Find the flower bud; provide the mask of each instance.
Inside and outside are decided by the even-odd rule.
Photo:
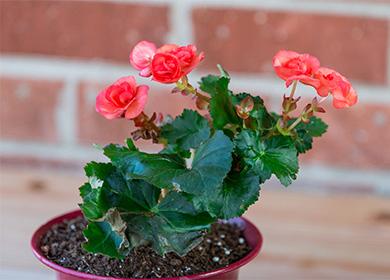
[[[283,98],[282,109],[283,107],[283,112],[287,114],[293,111],[297,108],[297,102],[302,98],[300,97],[299,97],[295,99],[290,97],[286,97],[286,95],[284,95]]]
[[[237,114],[240,118],[245,120],[245,119],[249,118],[249,113],[253,110],[254,106],[254,102],[251,96],[247,96],[241,101],[239,105],[236,105],[236,112]]]

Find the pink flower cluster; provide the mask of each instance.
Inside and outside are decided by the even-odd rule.
[[[172,83],[176,82],[193,70],[204,57],[203,53],[197,54],[195,45],[181,46],[170,44],[164,45],[157,49],[153,43],[145,41],[140,41],[133,49],[130,54],[130,62],[134,68],[140,71],[140,76],[144,77],[148,77],[152,76],[153,80],[163,83]],[[149,87],[145,85],[137,85],[134,76],[128,76],[120,79],[100,92],[96,99],[96,110],[106,118],[109,119],[120,118],[133,119],[139,116],[142,112],[146,104]]]
[[[333,97],[333,106],[336,108],[344,108],[349,107],[357,103],[357,95],[350,82],[346,78],[336,71],[325,67],[320,67],[320,63],[317,58],[308,54],[302,54],[292,51],[281,50],[273,57],[273,66],[277,75],[281,78],[286,81],[286,86],[290,86],[293,81],[299,81],[303,83],[314,87],[319,95],[322,97],[327,97],[330,93]]]
[[[333,97],[333,105],[337,108],[343,108],[353,106],[357,101],[357,97],[356,93],[347,79],[339,73],[329,68],[321,67],[318,59],[308,54],[301,54],[291,51],[282,50],[277,53],[273,59],[273,65],[277,75],[286,81],[286,85],[289,86],[295,81],[299,81],[303,83],[314,87],[320,96],[325,97],[331,94]],[[203,52],[198,54],[195,45],[180,46],[173,44],[167,44],[157,48],[155,44],[147,41],[140,41],[133,49],[130,54],[129,59],[132,66],[139,71],[139,75],[143,77],[151,77],[155,81],[168,84],[177,82],[193,70],[204,58]],[[108,119],[121,118],[134,119],[142,113],[147,101],[149,87],[145,85],[137,85],[134,76],[128,76],[120,79],[100,92],[96,99],[96,110],[101,114]]]
[[[204,53],[197,54],[195,45],[181,46],[170,44],[164,45],[157,49],[154,43],[144,41],[140,41],[134,48],[130,54],[130,64],[136,69],[140,71],[140,75],[144,77],[148,77],[152,76],[153,80],[163,83],[173,83],[179,81],[184,76],[191,72],[204,58]]]

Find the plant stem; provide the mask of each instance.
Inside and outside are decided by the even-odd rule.
[[[209,103],[210,99],[211,98],[202,94],[195,88],[190,84],[188,82],[187,87],[187,89],[193,94],[204,101],[207,101],[205,102]]]
[[[209,103],[210,99],[210,97],[206,96],[201,93],[194,87],[188,82],[188,80],[187,76],[183,76],[185,77],[182,77],[181,81],[177,83],[178,88],[184,89],[185,90],[183,91],[187,91],[204,101],[208,103]],[[183,87],[184,85],[184,88]]]
[[[328,97],[329,96],[324,96],[326,97],[322,97],[318,102],[318,104],[320,104],[325,101]]]
[[[296,103],[299,99],[294,100],[294,95],[296,91],[297,85],[297,80],[293,81],[293,84],[289,97],[283,97],[282,109],[282,113],[283,121],[286,122],[290,119],[289,114],[291,111],[295,110],[296,106]]]
[[[291,124],[287,129],[287,131],[291,131],[293,129],[302,121],[302,117],[306,114],[311,113],[309,112],[313,111],[313,107],[311,106],[308,110],[301,113],[300,117],[295,120],[294,123]]]
[[[289,98],[292,99],[295,93],[297,86],[297,82],[299,81],[295,80],[293,83],[292,90],[291,90]]]
[[[293,129],[302,121],[302,117],[301,116],[295,120],[293,124],[292,124],[288,127],[287,131],[291,131]]]

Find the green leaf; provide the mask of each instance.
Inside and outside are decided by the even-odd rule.
[[[271,174],[274,174],[284,186],[288,186],[295,179],[299,168],[298,163],[297,151],[290,137],[279,136],[268,139],[262,140],[258,132],[248,130],[244,130],[235,138],[235,143],[238,153],[243,157],[246,164],[252,168],[254,172],[260,176],[260,181],[262,182],[269,178]]]
[[[125,139],[127,140],[125,141],[129,150],[133,150],[134,151],[138,150],[138,149],[135,145],[132,139],[131,138],[127,138],[129,139]]]
[[[110,163],[98,163],[93,161],[88,163],[87,163],[84,169],[86,176],[90,178],[92,177],[96,177],[98,179],[102,180],[104,179],[115,170],[115,167]]]
[[[312,118],[311,116],[309,123],[305,123],[301,122],[296,128],[296,130],[300,130],[302,129],[306,131],[307,131],[308,134],[313,137],[319,137],[323,135],[326,131],[328,127],[328,125],[319,118],[314,116]]]
[[[186,109],[185,109],[181,115],[179,116],[171,123],[164,125],[161,130],[161,136],[167,139],[169,144],[176,144],[182,150],[188,150],[192,148],[196,148],[204,141],[209,138],[210,134],[210,128],[207,120],[198,113],[198,112]]]
[[[113,161],[112,159],[120,160],[119,159],[123,156],[121,155],[126,154],[132,152],[137,152],[127,147],[116,144],[109,144],[103,148],[103,154]],[[130,147],[132,142],[130,139]]]
[[[172,179],[179,175],[184,173],[186,170],[185,166],[173,156],[162,154],[149,154],[137,151],[132,151],[124,149],[121,147],[114,147],[110,145],[107,149],[105,147],[104,153],[121,172],[126,180],[137,179],[142,179],[155,186],[161,188],[166,188],[170,189],[173,187],[172,183]]]
[[[216,189],[214,193],[206,197],[202,197],[203,203],[207,204],[207,207],[213,216],[224,219],[227,219],[240,216],[248,209],[248,207],[258,200],[260,188],[259,180],[259,176],[252,172],[243,172],[231,171],[225,179],[222,185]]]
[[[185,255],[199,244],[202,241],[203,231],[196,231],[178,232],[164,219],[162,217],[156,216],[149,217],[136,215],[130,215],[125,218],[128,224],[132,226],[128,228],[130,244],[131,243],[133,247],[146,244],[150,244],[151,246],[158,254],[163,255],[170,252],[174,252],[181,256]]]
[[[201,82],[199,84],[200,89],[205,92],[210,93],[214,93],[215,91],[215,86],[218,81],[219,81],[220,77],[215,75],[209,75],[201,78]]]
[[[89,178],[89,182],[80,187],[79,191],[84,203],[79,205],[84,215],[88,220],[95,220],[101,218],[106,212],[110,208],[110,204],[103,198],[103,192],[102,187],[104,183],[104,179],[115,171],[115,167],[114,167],[109,163],[105,163],[89,162],[84,168],[86,174]]]
[[[114,209],[110,209],[110,210],[100,221],[94,222],[90,222],[84,232],[87,242],[83,244],[83,248],[90,252],[97,253],[101,253],[111,257],[120,258],[124,258],[127,254],[129,250],[130,246],[129,242],[125,235],[125,232],[127,227],[125,223],[122,219],[118,212]]]
[[[191,169],[176,176],[173,179],[174,183],[179,189],[191,194],[198,195],[206,195],[217,186],[220,185],[231,167],[232,157],[231,155],[233,147],[231,140],[221,131],[217,131],[211,138],[206,141],[196,150]]]
[[[83,200],[83,203],[79,205],[85,217],[89,220],[95,220],[101,218],[111,206],[107,204],[101,199],[101,195],[102,189],[100,188],[92,188],[91,183],[86,183],[79,188],[80,194]]]
[[[228,87],[230,79],[227,77],[217,77],[211,75],[201,79],[200,88],[211,95],[209,106],[210,114],[213,120],[213,126],[217,129],[222,129],[228,124],[240,124],[241,122],[236,113],[232,101],[232,94]]]
[[[294,138],[294,140],[295,146],[299,154],[300,153],[304,153],[312,148],[312,144],[313,140],[312,136],[305,130],[303,129],[299,129],[301,130],[297,130],[297,132]]]
[[[120,147],[118,152],[111,147],[107,152],[105,149],[105,154],[111,159],[113,163],[122,173],[126,179],[142,179],[160,188],[171,188],[175,187],[192,194],[199,194],[220,184],[230,169],[231,163],[231,154],[233,146],[229,138],[220,131],[217,131],[211,138],[201,144],[195,153],[191,169],[188,170],[182,163],[176,160],[173,156],[161,154],[148,154],[137,151],[122,150]]]
[[[295,129],[295,134],[292,135],[296,148],[299,153],[304,153],[312,148],[313,137],[319,137],[326,132],[328,126],[319,118],[314,116],[310,118],[309,123],[302,123],[304,122],[299,123]],[[295,118],[289,121],[291,123],[295,121]]]
[[[105,201],[105,203],[117,208],[121,212],[132,213],[136,213],[143,214],[148,212],[157,204],[160,193],[160,189],[144,181],[140,180],[133,180],[129,181],[123,181],[123,183],[115,184],[111,180],[110,185],[104,185],[102,192],[102,196]]]
[[[178,145],[174,144],[169,144],[163,148],[159,153],[159,154],[163,154],[170,155],[173,157],[175,157],[175,161],[179,162],[183,165],[185,165],[185,159],[191,157],[191,151],[189,150],[182,150]]]
[[[138,180],[132,180],[126,181],[120,172],[110,163],[102,163],[90,162],[85,168],[87,174],[91,182],[83,185],[80,189],[80,194],[84,201],[80,206],[86,218],[91,221],[95,221],[100,218],[106,213],[108,209],[114,207],[123,212],[141,213],[148,211],[156,205],[160,194],[160,189],[144,181]],[[95,182],[96,188],[92,187],[91,181]]]
[[[144,209],[149,211],[157,205],[158,201],[161,191],[160,189],[142,180],[133,180],[128,183],[128,198],[135,202]],[[123,191],[118,191],[120,195]]]
[[[158,215],[165,219],[176,231],[183,232],[191,231],[196,230],[208,229],[211,223],[215,220],[206,212],[198,212],[191,201],[191,197],[183,193],[179,193],[174,191],[170,191],[167,195],[158,205],[157,210]]]

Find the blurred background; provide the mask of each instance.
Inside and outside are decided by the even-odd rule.
[[[165,43],[194,44],[207,55],[201,66],[189,76],[194,85],[204,73],[215,72],[217,63],[221,63],[232,76],[232,86],[235,91],[247,91],[260,95],[273,110],[279,111],[284,84],[273,72],[271,59],[280,48],[313,54],[318,57],[323,65],[336,69],[352,81],[360,99],[355,107],[345,110],[337,110],[329,107],[323,117],[329,125],[328,134],[314,142],[314,149],[303,156],[299,179],[286,190],[274,180],[263,187],[260,202],[246,214],[258,225],[265,238],[264,250],[254,263],[242,270],[241,279],[390,279],[390,0],[206,0],[160,0],[50,1],[30,0],[12,1],[0,0],[0,141],[1,279],[53,279],[51,274],[34,260],[27,245],[32,231],[50,217],[78,207],[78,188],[84,180],[82,167],[87,161],[104,159],[91,144],[122,143],[132,130],[130,123],[122,120],[109,121],[97,114],[94,108],[95,98],[100,89],[122,76],[138,74],[129,66],[128,56],[132,47],[140,40],[149,40],[159,45]],[[152,87],[146,111],[179,114],[184,107],[195,107],[192,99],[170,93],[171,87],[157,84],[138,78]],[[299,85],[298,91],[308,100],[314,96],[314,90]],[[155,150],[149,143],[140,143],[142,149]]]

